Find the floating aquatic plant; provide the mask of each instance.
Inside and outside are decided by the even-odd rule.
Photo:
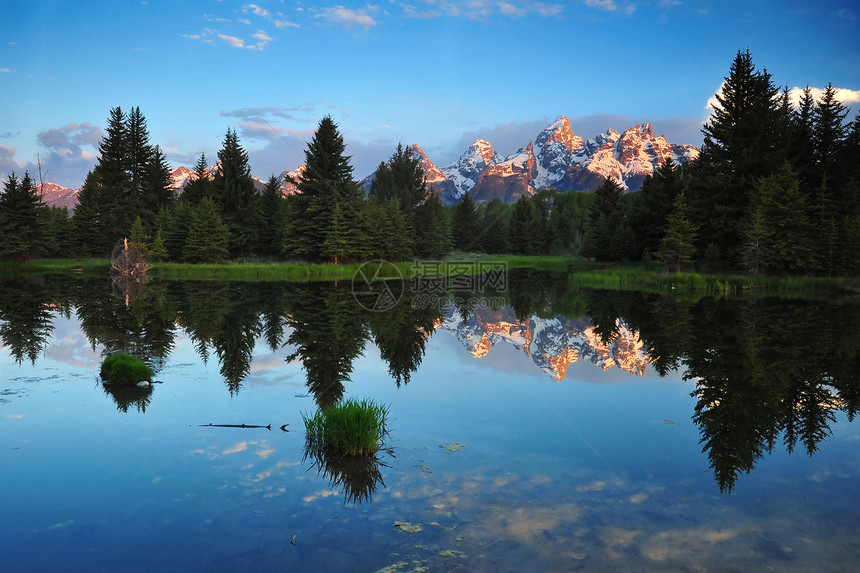
[[[107,382],[126,385],[134,385],[140,382],[149,381],[152,379],[153,373],[152,369],[144,363],[141,359],[126,353],[116,353],[109,356],[102,362],[100,370],[100,377]]]
[[[350,456],[361,456],[373,454],[379,450],[386,431],[386,421],[389,407],[376,404],[370,400],[349,399],[317,411],[312,417],[302,415],[306,430],[306,450],[313,452],[327,452]]]

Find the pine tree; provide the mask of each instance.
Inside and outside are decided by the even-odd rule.
[[[226,262],[229,258],[229,229],[223,221],[216,204],[210,198],[205,198],[194,209],[188,232],[188,238],[183,251],[185,261],[192,263],[219,263]]]
[[[189,236],[189,229],[196,207],[185,201],[179,201],[170,212],[170,216],[164,230],[164,241],[169,260],[179,262],[184,261],[184,249]]]
[[[381,163],[377,169],[369,191],[368,196],[384,202],[393,197],[399,201],[402,213],[410,214],[427,197],[427,188],[425,175],[418,159],[412,156],[409,148],[404,148],[399,142],[397,148],[387,163]]]
[[[257,226],[259,211],[259,200],[250,171],[248,154],[240,145],[236,131],[228,129],[218,155],[219,161],[213,182],[213,199],[222,211],[224,221],[230,231],[230,252],[233,257],[250,255],[257,244]]]
[[[446,211],[437,193],[431,188],[425,201],[416,209],[415,220],[415,227],[416,235],[420,240],[416,241],[415,248],[417,256],[424,258],[437,259],[444,257],[451,251],[452,245],[450,228]]]
[[[173,182],[171,170],[165,155],[159,146],[155,145],[151,149],[150,162],[145,166],[143,174],[142,199],[142,208],[139,214],[143,219],[144,227],[153,228],[156,216],[161,208],[171,206],[176,200],[176,190]]]
[[[75,246],[74,250],[77,255],[83,257],[107,257],[115,239],[108,232],[108,220],[110,213],[108,199],[105,195],[99,174],[96,170],[89,172],[78,196],[78,202],[71,220]]]
[[[833,180],[837,188],[842,183],[837,176],[837,162],[841,154],[841,148],[847,135],[848,129],[844,122],[847,112],[845,106],[836,99],[836,90],[831,83],[828,83],[820,99],[816,104],[813,110],[813,157],[818,177],[817,184],[824,178]]]
[[[31,256],[36,255],[42,237],[45,206],[28,172],[20,179],[13,173],[8,176],[3,192],[0,196],[0,259],[12,259],[28,262]]]
[[[622,242],[617,240],[614,250],[612,242],[617,230],[624,222],[623,210],[620,204],[620,200],[624,193],[624,189],[612,178],[607,178],[594,192],[595,197],[590,209],[583,245],[583,255],[602,261],[613,260],[613,251],[618,252],[622,247]],[[625,233],[624,237],[618,236],[626,242],[629,236]]]
[[[800,97],[798,106],[793,115],[792,124],[792,133],[790,141],[790,159],[802,181],[802,189],[808,193],[816,184],[814,174],[814,145],[813,141],[814,127],[813,113],[815,108],[815,101],[810,88],[807,84]]]
[[[681,193],[675,200],[672,210],[667,218],[666,231],[659,248],[656,257],[666,273],[679,273],[682,267],[690,262],[694,249],[694,241],[698,227],[689,220],[688,209],[685,193]]]
[[[651,253],[655,253],[665,232],[666,221],[676,198],[681,193],[682,187],[680,172],[670,156],[652,175],[646,176],[639,194],[632,208],[631,227],[635,234],[637,243],[637,249],[640,253],[647,250]]]
[[[291,256],[309,260],[320,260],[324,258],[323,246],[331,230],[332,215],[335,205],[340,203],[345,225],[358,230],[362,225],[358,217],[361,207],[363,193],[352,177],[353,169],[345,152],[344,140],[332,118],[327,115],[320,120],[318,127],[305,152],[306,168],[298,185],[297,193],[289,201],[288,221],[287,250]]]
[[[261,255],[272,257],[278,257],[282,254],[286,220],[286,202],[282,194],[280,180],[273,174],[268,181],[261,197],[261,216],[259,226],[259,245],[257,249]]]
[[[130,242],[138,247],[141,251],[145,253],[147,249],[146,244],[149,238],[145,231],[143,223],[139,215],[137,216],[132,225],[129,234],[129,238]]]
[[[204,152],[200,157],[194,168],[194,174],[190,176],[181,195],[181,199],[195,205],[199,203],[204,197],[211,197],[212,193],[212,182]]]
[[[761,204],[764,223],[769,239],[766,245],[770,270],[780,273],[797,272],[804,273],[814,267],[812,250],[810,240],[812,236],[807,203],[799,188],[800,184],[790,165],[786,163],[780,171],[762,180],[757,191],[757,199]]]
[[[163,236],[162,229],[158,228],[150,251],[149,258],[155,262],[162,262],[167,260],[168,256]]]
[[[527,195],[523,195],[518,199],[513,208],[509,225],[508,236],[508,246],[511,253],[516,254],[527,255],[536,254],[537,239],[536,234],[536,230],[538,219],[534,206],[531,200]]]
[[[722,93],[715,96],[718,103],[714,107],[710,118],[703,128],[704,141],[698,163],[702,166],[689,189],[691,206],[702,227],[702,237],[716,243],[727,262],[734,263],[740,256],[743,222],[750,199],[759,179],[779,169],[784,157],[783,144],[777,137],[780,131],[779,90],[771,81],[771,76],[766,70],[756,71],[751,54],[747,50],[738,52],[722,87]]]
[[[507,234],[506,220],[508,213],[508,208],[500,199],[496,198],[486,205],[483,215],[483,219],[481,224],[482,232],[482,243],[484,251],[488,253],[503,253],[507,252]]]
[[[468,189],[464,194],[460,201],[454,208],[453,229],[452,229],[454,248],[463,251],[475,251],[479,246],[479,223],[477,207]]]

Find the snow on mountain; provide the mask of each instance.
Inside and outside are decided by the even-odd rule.
[[[539,368],[558,381],[563,380],[569,365],[574,362],[587,361],[605,370],[614,367],[635,375],[643,375],[651,361],[637,332],[633,331],[622,321],[618,321],[619,335],[607,344],[601,341],[590,321],[565,319],[560,317],[549,319],[532,316],[526,321],[517,320],[512,309],[508,307],[495,311],[485,308],[479,308],[466,321],[452,305],[446,312],[437,330],[446,331],[455,336],[474,357],[481,358],[487,355],[493,346],[501,343],[509,344],[529,357]]]
[[[670,157],[678,164],[698,157],[698,149],[691,145],[670,144],[663,135],[655,136],[651,125],[647,123],[632,127],[620,134],[611,129],[587,141],[574,134],[568,117],[562,116],[543,130],[526,146],[502,160],[492,150],[491,143],[479,139],[452,165],[440,169],[454,187],[454,191],[442,200],[449,204],[456,202],[468,189],[478,202],[487,202],[496,197],[511,203],[524,194],[531,195],[543,188],[552,187],[560,191],[577,190],[585,191],[594,190],[607,178],[612,178],[628,190],[641,188],[642,181]]]
[[[454,191],[451,195],[452,201],[446,201],[444,197],[440,196],[447,205],[459,201],[463,194],[474,187],[480,176],[489,166],[502,161],[501,157],[494,151],[491,144],[485,140],[479,138],[466,150],[454,164],[442,168],[441,171],[444,175],[453,185]]]
[[[39,184],[35,187],[41,194],[42,200],[46,205],[58,207],[64,207],[72,211],[76,205],[78,196],[80,189],[70,189],[52,182],[45,182],[43,185]]]
[[[187,167],[181,166],[174,169],[171,173],[171,179],[175,189],[179,190],[184,189],[188,182],[193,179],[195,172]]]

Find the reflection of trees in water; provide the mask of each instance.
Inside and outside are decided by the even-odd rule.
[[[5,345],[9,347],[11,354],[20,365],[26,357],[33,364],[46,347],[53,331],[51,312],[47,305],[43,290],[44,286],[38,277],[35,279],[25,278],[3,279],[0,283],[0,337]]]
[[[117,410],[126,414],[131,407],[139,412],[144,413],[151,402],[153,387],[141,388],[134,386],[107,383],[109,384],[102,384],[105,393],[113,399],[117,406]]]
[[[170,304],[166,284],[151,284],[136,297],[127,302],[112,296],[111,282],[107,280],[80,279],[69,283],[74,290],[74,303],[77,307],[76,313],[81,322],[81,328],[94,349],[99,344],[105,345],[104,355],[125,351],[141,358],[157,372],[163,367],[164,360],[173,347],[176,331],[174,322],[175,312]]]
[[[780,439],[791,454],[799,443],[810,457],[817,451],[819,443],[831,433],[830,425],[836,421],[835,412],[840,409],[852,420],[860,405],[860,310],[854,301],[834,303],[795,299],[753,298],[737,301],[706,297],[694,303],[682,303],[667,296],[613,293],[619,314],[639,335],[649,349],[659,373],[664,374],[675,365],[682,364],[685,380],[695,380],[693,395],[698,400],[693,417],[701,432],[703,446],[722,492],[732,490],[740,473],[749,473],[764,453],[771,453]]]
[[[384,488],[385,486],[380,468],[388,466],[379,459],[379,454],[375,453],[371,455],[353,456],[342,455],[323,451],[310,450],[305,448],[302,463],[309,459],[313,460],[310,469],[317,468],[317,475],[322,475],[329,479],[330,488],[338,487],[342,489],[345,503],[358,503],[372,501],[373,494],[380,485]]]

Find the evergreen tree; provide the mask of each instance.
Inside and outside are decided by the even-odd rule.
[[[453,228],[452,231],[454,248],[463,251],[476,251],[479,245],[479,223],[477,207],[468,189],[464,194],[460,201],[454,208]]]
[[[181,196],[181,200],[189,202],[194,205],[198,204],[203,198],[212,196],[212,182],[204,152],[200,157],[194,168],[194,172],[186,184]]]
[[[158,227],[149,255],[150,259],[155,262],[162,262],[167,260],[168,256],[163,236],[162,229]]]
[[[131,183],[128,171],[128,132],[126,122],[126,116],[118,106],[111,109],[105,133],[99,146],[100,158],[94,170],[97,174],[100,188],[100,199],[103,203],[104,217],[98,219],[99,231],[104,234],[103,242],[110,246],[127,231],[133,220],[132,213],[137,206],[131,198]]]
[[[259,244],[257,251],[262,255],[272,257],[280,257],[282,253],[286,221],[286,201],[282,194],[280,180],[273,174],[268,181],[261,197],[261,216],[259,226]]]
[[[787,162],[780,171],[762,180],[753,199],[760,203],[768,240],[765,244],[770,270],[780,273],[796,272],[802,274],[814,267],[812,248],[810,244],[811,232],[807,203],[799,188],[801,184]]]
[[[143,183],[142,208],[139,214],[142,218],[145,227],[149,229],[153,228],[157,214],[161,208],[170,206],[176,201],[176,190],[173,182],[171,169],[161,148],[157,144],[151,148],[150,160],[143,171]]]
[[[129,234],[129,238],[130,242],[138,247],[141,251],[145,253],[147,249],[146,244],[149,238],[146,234],[143,223],[139,215],[137,216],[132,225]]]
[[[113,242],[107,230],[108,226],[107,220],[110,215],[108,203],[104,193],[99,174],[95,170],[89,172],[78,196],[78,202],[71,220],[75,245],[75,252],[82,257],[104,257],[108,255]]]
[[[836,90],[831,83],[828,83],[820,99],[816,104],[813,110],[813,121],[814,125],[812,137],[813,151],[813,158],[818,178],[815,183],[820,185],[823,179],[831,179],[837,188],[843,183],[840,179],[837,164],[848,129],[844,122],[847,112],[845,106],[836,99]]]
[[[431,188],[425,201],[416,209],[415,220],[415,227],[417,240],[415,246],[416,253],[419,257],[435,259],[442,258],[450,252],[452,248],[451,234],[446,211],[437,193]]]
[[[666,220],[666,231],[657,254],[657,259],[666,273],[679,273],[682,267],[690,262],[695,248],[694,243],[697,226],[690,221],[688,214],[688,208],[685,194],[681,193],[674,201],[672,210]]]
[[[230,232],[230,252],[232,256],[248,256],[257,244],[257,227],[259,211],[259,200],[250,171],[247,152],[240,145],[236,131],[228,129],[218,155],[219,161],[213,182],[213,199],[220,208],[224,221]]]
[[[397,148],[387,163],[381,163],[377,169],[369,191],[368,196],[384,202],[391,198],[395,198],[399,201],[402,212],[411,215],[413,211],[427,196],[426,179],[418,158],[412,156],[409,148],[404,148],[399,142]]]
[[[508,208],[500,199],[494,198],[485,208],[481,225],[482,231],[482,242],[483,250],[488,253],[503,253],[507,252],[507,231],[506,220],[508,213]]]
[[[793,115],[792,126],[792,133],[790,141],[790,159],[801,179],[803,192],[808,192],[815,186],[814,175],[814,145],[813,141],[814,127],[813,113],[815,108],[815,100],[811,92],[811,88],[807,85],[800,96],[798,106]]]
[[[189,234],[189,229],[196,207],[185,201],[179,201],[169,213],[167,223],[164,228],[164,242],[168,257],[170,261],[180,262],[184,260],[184,250]]]
[[[633,206],[631,218],[631,227],[636,237],[638,253],[642,253],[646,250],[653,254],[658,249],[666,228],[666,222],[675,200],[682,190],[680,172],[670,156],[652,175],[646,176],[641,189]]]
[[[727,263],[735,262],[740,254],[742,227],[750,197],[759,179],[777,170],[783,161],[784,152],[777,136],[780,132],[779,89],[773,85],[769,72],[756,70],[750,52],[739,51],[731,66],[729,75],[725,80],[710,118],[703,128],[704,140],[699,161],[701,165],[689,190],[691,206],[702,228],[701,236],[716,243]]]
[[[50,258],[66,258],[72,256],[74,249],[70,214],[66,207],[52,206],[42,210],[42,226],[44,230],[39,249],[43,256]]]
[[[130,180],[125,203],[126,207],[133,216],[139,215],[144,207],[144,197],[147,178],[147,171],[153,159],[153,149],[150,143],[146,119],[141,112],[139,107],[133,107],[129,112],[125,120],[126,147],[124,167]],[[151,211],[153,216],[155,211]]]
[[[612,260],[613,252],[617,253],[623,245],[621,241],[616,241],[614,250],[612,242],[617,230],[621,228],[624,218],[623,207],[619,204],[625,190],[611,178],[607,178],[594,192],[594,201],[590,208],[586,232],[583,242],[583,255],[587,257],[593,257],[601,261]],[[623,239],[625,244],[629,235],[625,232]]]
[[[13,173],[8,176],[3,192],[0,196],[0,259],[10,259],[28,262],[31,256],[36,254],[42,238],[45,206],[28,172],[20,179]]]
[[[523,195],[518,199],[513,208],[509,225],[508,236],[508,245],[510,253],[525,255],[537,254],[537,238],[536,228],[539,220],[531,199],[527,195]]]
[[[297,193],[289,201],[287,247],[290,256],[312,260],[324,259],[323,246],[331,230],[332,215],[335,205],[339,203],[345,227],[356,230],[362,226],[359,216],[363,193],[352,177],[353,169],[345,152],[345,144],[336,124],[329,115],[322,118],[314,135],[305,152],[306,168],[298,184]],[[356,249],[360,252],[361,246],[356,244]]]
[[[183,252],[185,260],[192,263],[219,263],[226,262],[229,258],[229,229],[223,221],[216,205],[210,198],[204,198],[194,209],[188,232],[188,237]]]

